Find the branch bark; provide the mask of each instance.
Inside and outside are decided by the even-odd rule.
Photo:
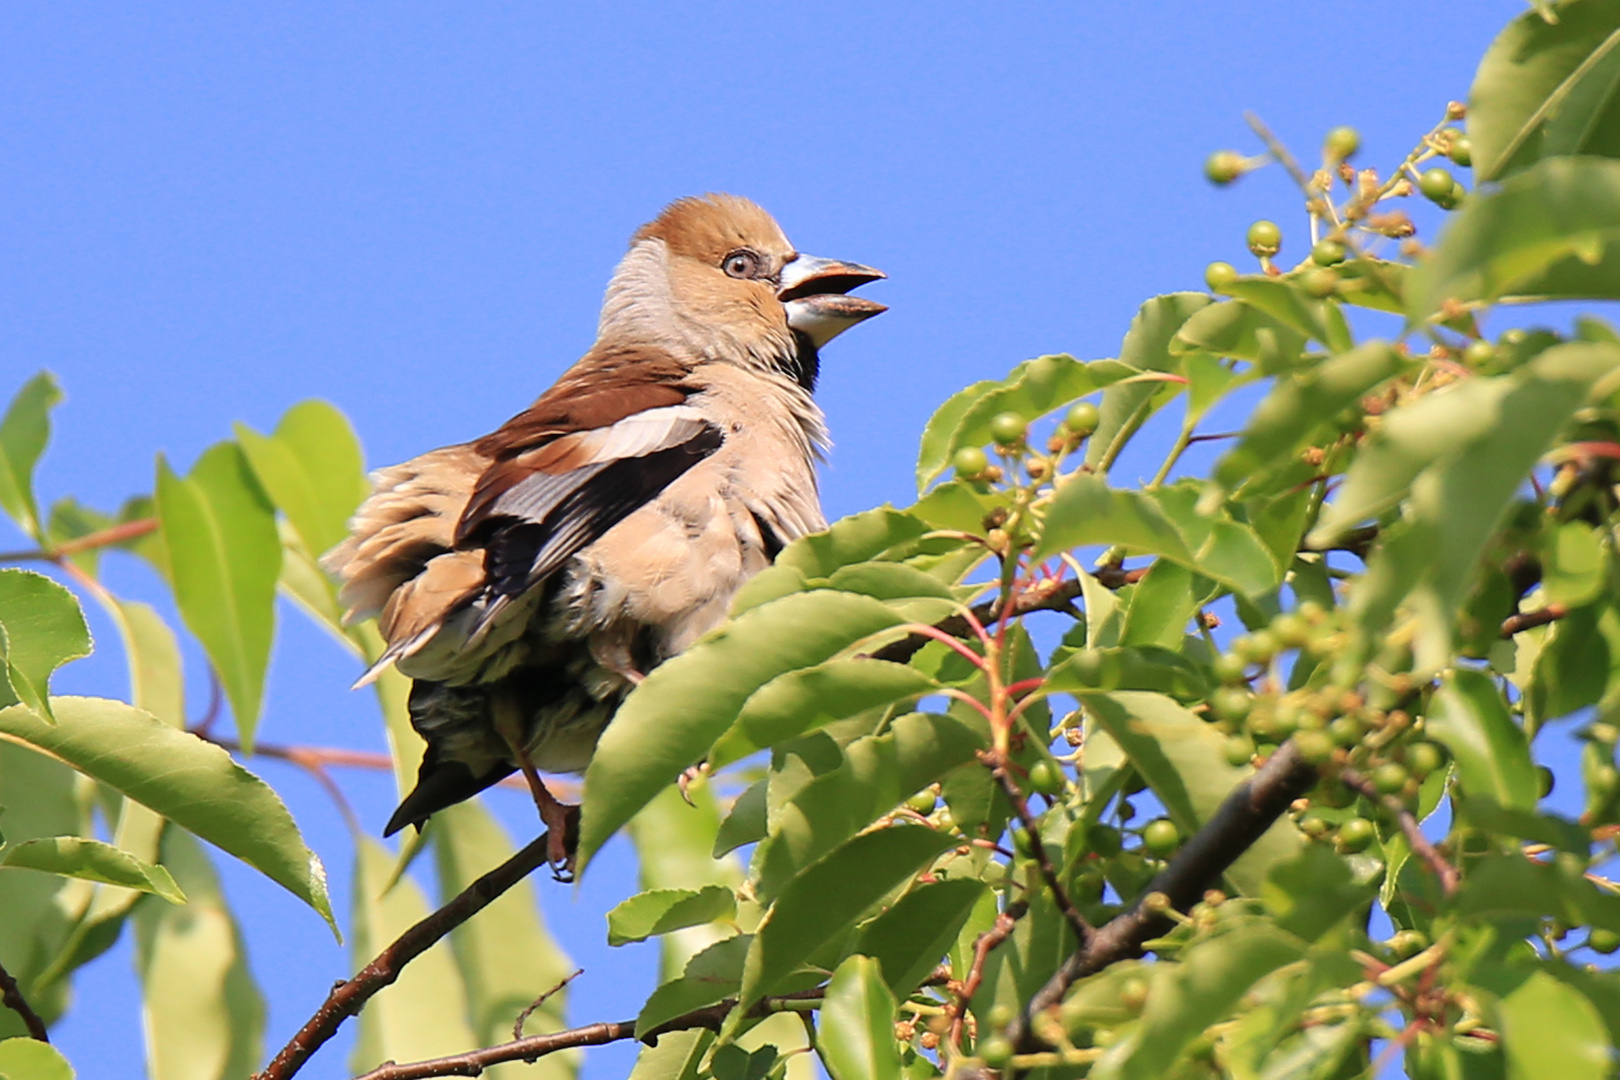
[[[1206,890],[1215,886],[1224,872],[1267,831],[1295,800],[1308,792],[1319,779],[1318,769],[1306,762],[1289,740],[1252,777],[1234,789],[1207,822],[1186,843],[1129,909],[1098,929],[1026,1004],[1023,1014],[1012,1023],[1007,1035],[1020,1052],[1035,1052],[1046,1047],[1032,1029],[1031,1018],[1058,1004],[1073,983],[1120,960],[1141,956],[1145,942],[1168,931],[1170,920],[1145,909],[1142,898],[1153,893],[1165,893],[1176,910],[1185,912],[1201,899]]]
[[[1345,785],[1386,810],[1394,816],[1414,853],[1428,865],[1439,881],[1444,896],[1449,899],[1455,895],[1460,885],[1460,872],[1447,860],[1422,832],[1417,819],[1397,797],[1380,793],[1365,776],[1352,769],[1344,768],[1338,775]]]
[[[42,1018],[35,1012],[22,993],[16,979],[0,964],[0,1003],[14,1012],[21,1018],[30,1037],[41,1042],[49,1042],[47,1030]]]
[[[372,996],[395,981],[408,963],[546,862],[549,833],[544,833],[499,866],[479,878],[449,902],[405,931],[352,978],[335,986],[323,1004],[254,1080],[286,1080],[296,1074],[309,1057],[335,1033],[346,1019],[357,1014]],[[422,1075],[478,1075],[474,1073],[444,1073]]]

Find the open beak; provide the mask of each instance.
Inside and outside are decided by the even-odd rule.
[[[800,254],[783,266],[778,297],[786,309],[790,328],[808,337],[818,349],[846,329],[886,310],[886,305],[846,294],[862,284],[887,277],[882,271],[858,264]]]

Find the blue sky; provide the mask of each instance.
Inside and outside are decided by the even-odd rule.
[[[0,396],[41,367],[55,371],[69,393],[38,486],[108,508],[150,486],[157,451],[184,465],[241,419],[263,431],[294,401],[323,396],[352,417],[374,466],[485,432],[525,405],[590,344],[603,286],[631,231],[673,197],[712,189],[749,195],[774,212],[800,249],[881,266],[891,278],[864,291],[893,309],[827,349],[821,395],[838,445],[823,478],[829,516],[912,498],[916,434],[948,393],[1042,352],[1111,356],[1139,302],[1156,293],[1201,286],[1203,265],[1219,257],[1248,266],[1242,231],[1257,216],[1280,221],[1288,257],[1303,253],[1304,218],[1283,174],[1271,169],[1222,192],[1200,178],[1211,149],[1256,147],[1241,118],[1252,107],[1306,158],[1335,123],[1360,127],[1366,163],[1392,164],[1467,86],[1482,48],[1522,2],[1424,5],[1397,2],[1084,5],[855,4],[837,0],[812,6],[746,4],[6,5],[0,16]],[[314,916],[244,871],[226,869],[270,1004],[269,1042],[278,1046],[349,964]],[[351,662],[290,614],[276,650],[262,740],[382,748],[369,697],[347,694]],[[547,919],[588,973],[573,985],[578,1022],[627,1016],[652,978],[653,949],[607,952],[601,913],[631,888],[623,853],[577,894],[542,886]],[[127,940],[80,976],[79,1004],[58,1035],[84,1077],[140,1076],[137,998]],[[261,771],[282,792],[334,874],[339,910],[347,910],[348,839],[325,797],[302,775],[265,761]],[[62,674],[59,689],[122,694],[121,664],[113,647]],[[385,777],[345,773],[344,782],[368,827],[380,827],[393,801]],[[106,571],[115,590],[151,599],[158,587],[131,559],[111,558]],[[591,1056],[587,1077],[623,1075],[630,1051],[623,1047]],[[497,792],[496,807],[515,829],[533,828],[523,796]],[[340,1077],[347,1044],[327,1050],[304,1076]],[[21,542],[0,526],[0,549]]]

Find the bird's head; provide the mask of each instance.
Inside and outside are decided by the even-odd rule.
[[[780,370],[810,387],[815,379],[818,349],[844,330],[887,309],[885,305],[847,294],[860,285],[886,276],[881,271],[851,263],[798,253],[769,213],[749,200],[729,195],[713,194],[679,199],[634,234],[630,250],[613,277],[602,313],[601,335],[653,341],[709,358]]]

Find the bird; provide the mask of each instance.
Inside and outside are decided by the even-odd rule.
[[[350,519],[348,535],[321,560],[337,581],[346,623],[375,617],[385,646],[356,688],[393,667],[413,681],[407,702],[411,724],[426,744],[419,777],[383,829],[386,837],[521,771],[549,834],[547,858],[560,878],[569,875],[578,808],[557,801],[538,773],[583,773],[600,735],[626,696],[659,663],[679,653],[723,621],[739,588],[795,539],[825,528],[815,469],[830,445],[824,414],[814,400],[822,347],[843,331],[887,309],[850,291],[887,275],[865,265],[800,253],[767,211],[744,197],[713,193],[678,199],[634,233],[608,284],[593,346],[531,405],[482,438],[437,449],[372,474],[373,488]]]

